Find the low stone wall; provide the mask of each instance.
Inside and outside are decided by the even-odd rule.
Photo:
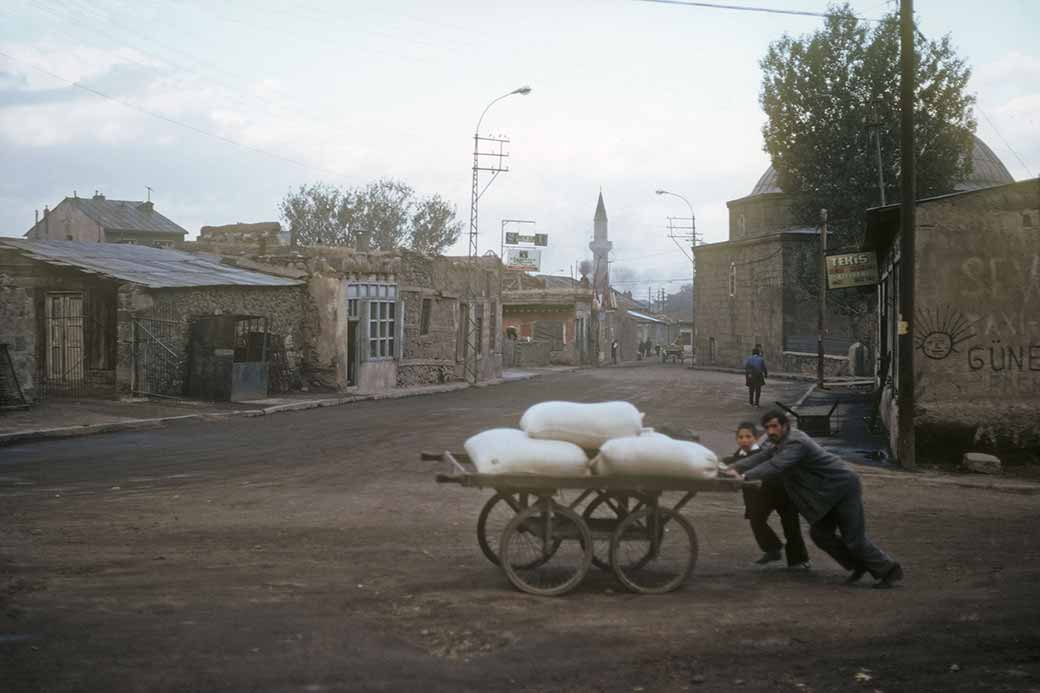
[[[457,373],[457,366],[454,362],[431,360],[417,360],[401,360],[397,372],[397,386],[402,387],[410,387],[426,385],[442,384],[458,380]]]
[[[514,367],[520,368],[524,367],[547,366],[551,364],[552,346],[551,342],[545,341],[532,341],[530,342],[517,342],[514,347]]]
[[[782,351],[783,360],[781,372],[809,375],[816,375],[818,367],[818,355],[807,353]],[[824,377],[832,377],[849,375],[849,360],[847,356],[824,355]]]

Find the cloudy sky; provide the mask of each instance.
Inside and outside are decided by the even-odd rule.
[[[201,225],[278,219],[277,203],[291,189],[314,180],[352,187],[385,176],[403,179],[423,194],[440,193],[456,205],[460,219],[468,220],[473,129],[484,106],[495,97],[529,83],[532,94],[507,98],[490,109],[481,131],[511,137],[511,170],[497,179],[480,202],[481,251],[497,247],[503,218],[531,219],[551,238],[542,271],[563,274],[586,254],[597,194],[602,189],[609,217],[616,272],[643,296],[648,284],[674,289],[689,275],[688,263],[667,237],[666,218],[688,214],[681,200],[653,195],[657,187],[684,194],[695,206],[698,228],[707,242],[726,239],[726,200],[747,195],[769,162],[762,150],[758,61],[772,39],[814,31],[822,19],[618,0],[528,0],[524,2],[385,0],[380,2],[233,0],[5,0],[0,9],[0,235],[20,236],[32,225],[34,209],[98,190],[117,199],[143,199],[149,185],[158,209],[195,234]],[[990,0],[982,13],[978,2],[916,0],[919,24],[928,36],[950,32],[961,55],[975,68],[970,88],[978,97],[978,132],[1018,180],[1040,173],[1040,4],[1034,0]],[[824,11],[825,0],[753,0],[758,7]],[[863,17],[877,17],[896,5],[882,0],[856,0],[852,6]],[[453,251],[466,253],[465,236]]]

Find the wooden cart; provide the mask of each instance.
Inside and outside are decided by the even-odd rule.
[[[477,520],[477,540],[487,560],[501,567],[512,584],[522,591],[541,596],[555,596],[567,593],[581,582],[592,565],[612,572],[626,588],[636,593],[657,594],[672,591],[683,585],[695,566],[699,547],[694,527],[680,512],[700,492],[737,492],[746,483],[735,479],[690,479],[639,477],[555,477],[531,475],[490,475],[478,473],[465,453],[423,453],[421,459],[451,463],[453,472],[435,476],[438,482],[496,491],[485,504]],[[672,503],[662,498],[663,493],[683,494]],[[564,501],[562,491],[572,492],[573,500]]]

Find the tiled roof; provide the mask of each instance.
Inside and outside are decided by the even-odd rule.
[[[175,288],[217,286],[295,286],[302,282],[238,268],[222,264],[218,258],[172,250],[137,245],[75,241],[35,240],[9,239],[0,239],[0,248],[12,248],[35,260],[56,266],[62,266],[153,288]]]
[[[70,203],[104,228],[116,231],[122,231],[187,234],[186,230],[150,207],[150,203],[142,201],[115,200],[95,198],[78,198],[65,198]]]

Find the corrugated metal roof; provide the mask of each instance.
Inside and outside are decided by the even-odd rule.
[[[173,250],[136,245],[73,241],[0,239],[0,246],[14,249],[33,259],[52,265],[67,267],[153,288],[175,288],[217,286],[296,286],[302,282],[224,265],[218,258]]]
[[[651,322],[662,324],[667,324],[667,322],[663,320],[632,310],[628,310],[627,313],[632,316],[638,319]]]
[[[130,231],[152,233],[173,233],[187,235],[186,230],[152,208],[144,201],[115,200],[92,198],[65,198],[102,227],[116,231]]]

